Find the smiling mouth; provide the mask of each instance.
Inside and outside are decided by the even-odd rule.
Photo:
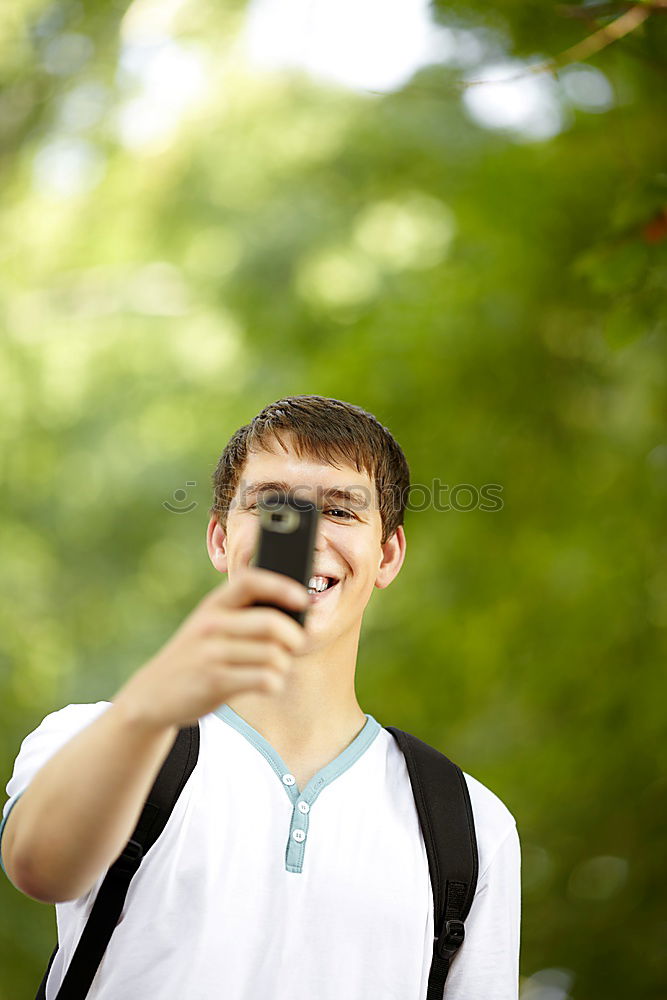
[[[329,583],[326,589],[319,591],[308,589],[309,598],[311,603],[317,602],[324,598],[339,585],[339,581],[328,577]]]

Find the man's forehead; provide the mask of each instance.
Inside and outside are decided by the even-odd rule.
[[[304,483],[312,480],[312,484],[343,489],[350,489],[356,486],[366,490],[375,484],[364,469],[360,470],[342,461],[328,462],[310,454],[298,455],[291,446],[285,451],[277,442],[275,448],[255,448],[249,452],[240,477],[245,480],[246,486],[258,479],[270,470],[271,475],[279,475],[287,480],[300,475],[305,478]]]
[[[242,508],[253,502],[265,491],[278,491],[319,502],[328,501],[348,502],[358,511],[376,509],[376,487],[364,470],[360,471],[344,462],[327,463],[313,455],[298,456],[292,448],[285,450],[278,445],[275,450],[256,448],[249,452],[237,486],[237,495]]]

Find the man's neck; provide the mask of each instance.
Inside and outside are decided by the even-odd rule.
[[[359,637],[359,632],[338,637],[334,643],[296,657],[281,692],[277,694],[249,692],[226,699],[229,706],[268,741],[284,760],[319,761],[326,757],[333,760],[358,735],[367,720],[357,700],[354,683]]]
[[[228,705],[266,740],[280,757],[292,775],[296,778],[298,791],[302,793],[312,777],[338,757],[357,737],[368,721],[355,699],[355,706],[348,715],[332,717],[328,712],[325,725],[323,721],[319,730],[314,731],[306,727],[312,722],[312,718],[304,720],[302,733],[298,715],[278,718],[266,713],[266,706],[257,707],[243,695],[226,701]]]
[[[348,704],[334,707],[329,699],[319,704],[317,712],[300,705],[283,706],[267,705],[265,696],[252,694],[236,696],[228,699],[227,703],[240,717],[257,731],[287,762],[288,758],[304,760],[312,756],[331,754],[331,760],[353,741],[366,723],[366,717],[352,692],[353,700]]]

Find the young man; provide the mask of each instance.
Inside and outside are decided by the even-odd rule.
[[[392,735],[359,706],[353,686],[363,614],[374,589],[385,589],[398,575],[406,553],[403,513],[410,473],[403,453],[387,429],[359,407],[318,396],[300,396],[274,402],[232,437],[216,468],[206,547],[214,567],[230,578],[206,596],[161,650],[133,675],[110,702],[70,706],[52,714],[23,742],[9,786],[1,837],[2,864],[14,884],[30,897],[57,905],[59,948],[47,982],[47,1000],[54,999],[104,876],[132,833],[147,795],[180,727],[200,720],[200,757],[162,834],[141,865],[89,994],[89,998],[224,1000],[365,1000],[390,996],[400,1000],[425,999],[433,945],[433,902],[426,854],[405,761]],[[480,871],[464,943],[451,967],[444,1000],[517,1000],[520,900],[518,836],[513,816],[491,791],[466,774],[476,827]],[[258,501],[274,488],[314,501],[321,507],[313,574],[333,584],[315,595],[286,577],[250,566],[258,534]],[[258,600],[308,610],[305,629],[275,608],[251,607]]]

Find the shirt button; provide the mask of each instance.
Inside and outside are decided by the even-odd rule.
[[[305,831],[298,829],[292,833],[293,838],[296,842],[300,843],[304,841],[306,836]]]
[[[309,812],[309,808],[310,808],[308,803],[301,800],[298,804],[298,808],[301,813],[305,814]]]
[[[291,786],[295,784],[296,778],[291,774],[285,774],[282,779],[283,783],[287,786]]]

